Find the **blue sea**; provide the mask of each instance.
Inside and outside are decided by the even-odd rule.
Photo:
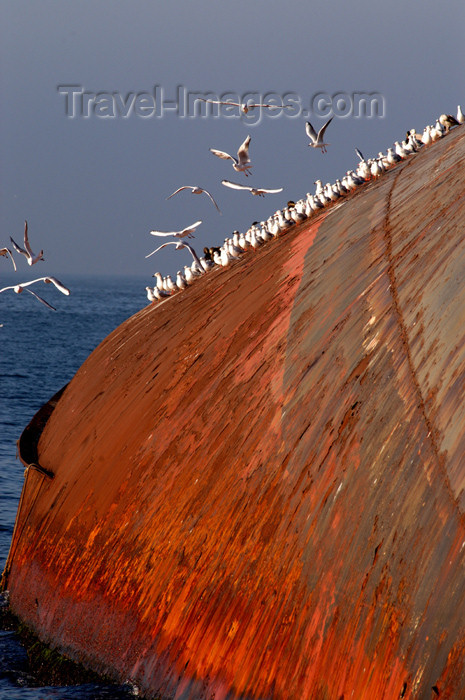
[[[23,467],[16,455],[16,442],[24,428],[39,408],[69,381],[94,348],[113,330],[126,319],[148,304],[144,287],[148,282],[141,278],[120,278],[64,277],[62,281],[70,288],[71,294],[67,298],[50,285],[36,285],[35,290],[58,310],[51,311],[26,292],[18,295],[8,291],[0,294],[0,359],[0,569],[3,570],[9,548],[23,480]],[[95,684],[62,687],[38,685],[32,669],[28,665],[27,655],[14,632],[0,628],[0,700],[26,699],[31,700],[93,700],[133,698],[135,693],[130,687]],[[2,274],[2,286],[14,283],[18,279]]]

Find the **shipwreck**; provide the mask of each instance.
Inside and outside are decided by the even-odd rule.
[[[213,270],[183,292],[141,310],[110,334],[91,354],[68,385],[37,414],[18,443],[26,475],[4,579],[12,609],[44,642],[91,668],[121,681],[132,679],[146,697],[229,700],[301,699],[465,697],[465,131],[461,126],[331,206],[225,268]]]

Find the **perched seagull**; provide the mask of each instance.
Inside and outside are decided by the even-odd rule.
[[[201,263],[199,258],[197,254],[193,248],[188,243],[180,241],[176,242],[177,241],[172,241],[163,244],[146,256],[144,257],[148,258],[150,257],[161,249],[168,245],[175,245],[177,250],[180,249],[185,248],[189,250],[195,262],[201,267]]]
[[[13,240],[10,235],[10,239],[16,251],[21,254],[25,255],[27,259],[27,263],[31,266],[38,262],[40,260],[44,260],[43,255],[43,249],[35,256],[29,244],[28,235],[28,226],[27,221],[25,221],[24,238],[24,248],[22,248]]]
[[[164,237],[167,236],[173,236],[177,238],[183,238],[185,237],[190,238],[194,238],[193,234],[196,229],[202,222],[201,220],[191,225],[192,226],[187,227],[180,231],[174,232],[170,232],[150,231],[151,235]]]
[[[157,299],[154,293],[154,291],[153,287],[147,286],[146,285],[147,299],[152,303],[158,300]]]
[[[186,281],[184,276],[182,275],[181,271],[177,271],[176,282],[176,286],[177,286],[179,290],[185,289],[188,285]]]
[[[326,146],[331,144],[324,143],[324,133],[327,127],[330,123],[334,117],[331,117],[324,125],[317,134],[314,129],[310,122],[306,122],[306,132],[311,141],[312,142],[307,145],[316,148],[321,148],[322,153],[325,153],[327,151]]]
[[[465,116],[462,111],[462,109],[460,105],[458,105],[457,111],[457,115],[456,119],[459,124],[461,124],[465,123]]]
[[[0,249],[0,256],[8,257],[9,256],[12,262],[15,272],[17,269],[16,264],[10,249],[6,247]]]
[[[439,118],[438,122],[439,121],[441,125],[445,128],[446,132],[447,133],[448,133],[451,127],[459,125],[459,121],[453,116],[448,114],[442,114]]]
[[[321,194],[319,193],[323,192],[323,188],[322,181],[320,180],[318,180],[313,183],[316,185],[315,193],[317,194]]]
[[[249,135],[241,145],[237,152],[237,159],[227,153],[211,148],[209,149],[213,154],[222,159],[229,160],[229,159],[233,161],[233,167],[236,172],[244,172],[247,177],[249,175],[248,171],[251,167],[251,163],[248,152],[251,136]]]
[[[205,193],[210,199],[217,209],[220,214],[222,214],[216,202],[210,193],[205,189],[198,186],[183,186],[174,191],[167,199],[171,198],[179,192],[185,189],[190,189],[193,194],[198,194]]]
[[[153,287],[153,294],[158,301],[160,301],[165,298],[170,296],[170,293],[165,291],[163,288]]]
[[[432,136],[431,131],[431,126],[427,125],[425,128],[421,138],[423,145],[429,145],[434,142]]]
[[[284,188],[274,189],[270,189],[258,188],[250,187],[231,182],[227,180],[222,180],[222,184],[227,187],[234,189],[241,190],[245,190],[251,192],[252,195],[256,195],[264,197],[265,194],[276,193],[282,192]]]
[[[247,114],[249,110],[259,107],[262,108],[279,109],[292,108],[292,105],[285,105],[263,104],[254,103],[250,100],[246,103],[241,103],[230,101],[224,101],[214,100],[202,98],[197,98],[206,103],[239,107],[244,114]]]

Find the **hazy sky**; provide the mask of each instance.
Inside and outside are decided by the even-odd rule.
[[[148,234],[150,229],[178,230],[202,218],[193,244],[201,251],[204,245],[220,244],[234,229],[245,230],[252,221],[265,218],[290,199],[296,199],[314,190],[314,180],[333,181],[356,163],[355,145],[367,156],[377,155],[413,127],[421,129],[445,111],[455,114],[459,102],[465,107],[464,53],[465,2],[453,0],[440,6],[430,0],[374,2],[370,0],[321,2],[244,0],[120,1],[15,0],[3,3],[0,36],[2,113],[1,126],[1,245],[8,244],[10,234],[20,242],[27,217],[32,248],[44,248],[46,262],[40,265],[40,274],[54,274],[66,280],[66,274],[83,273],[140,275],[148,283],[154,270],[172,273],[190,261],[186,252],[169,249],[147,260],[143,258],[161,242]],[[263,116],[257,125],[236,117],[188,117],[169,109],[161,116],[161,101],[176,99],[178,85],[183,92],[295,95],[307,110],[317,94],[343,94],[349,101],[354,93],[377,93],[384,98],[384,117],[348,116],[335,118],[326,133],[330,145],[326,155],[307,147],[304,116]],[[262,199],[221,186],[222,178],[245,183],[247,179],[208,151],[211,146],[234,154],[248,133],[252,136],[250,151],[253,168],[249,182],[262,187],[284,187],[284,193]],[[211,191],[224,213],[220,216],[206,197],[183,192],[166,202],[171,191],[184,184],[199,184]],[[58,87],[74,85],[79,93],[73,113],[64,93]],[[114,93],[121,113],[111,116],[107,95]],[[84,117],[79,92],[88,92],[89,116]],[[325,120],[314,115],[308,117],[318,129]],[[150,100],[156,95],[157,113],[150,115]],[[9,263],[0,257],[0,273]]]

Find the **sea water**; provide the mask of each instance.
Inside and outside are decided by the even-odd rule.
[[[148,304],[145,289],[147,281],[141,278],[102,278],[80,277],[62,279],[72,292],[67,298],[50,285],[35,284],[34,289],[56,308],[56,312],[50,310],[24,291],[20,296],[8,291],[0,294],[0,344],[0,571],[4,567],[10,543],[23,480],[24,467],[16,456],[16,442],[23,430],[40,407],[68,382],[91,352],[106,336],[126,319]],[[0,629],[0,700],[93,700],[133,698],[133,690],[128,687],[94,684],[62,687],[38,686],[27,660],[27,656],[15,633],[9,630]],[[16,282],[18,278],[1,274],[2,287]]]

